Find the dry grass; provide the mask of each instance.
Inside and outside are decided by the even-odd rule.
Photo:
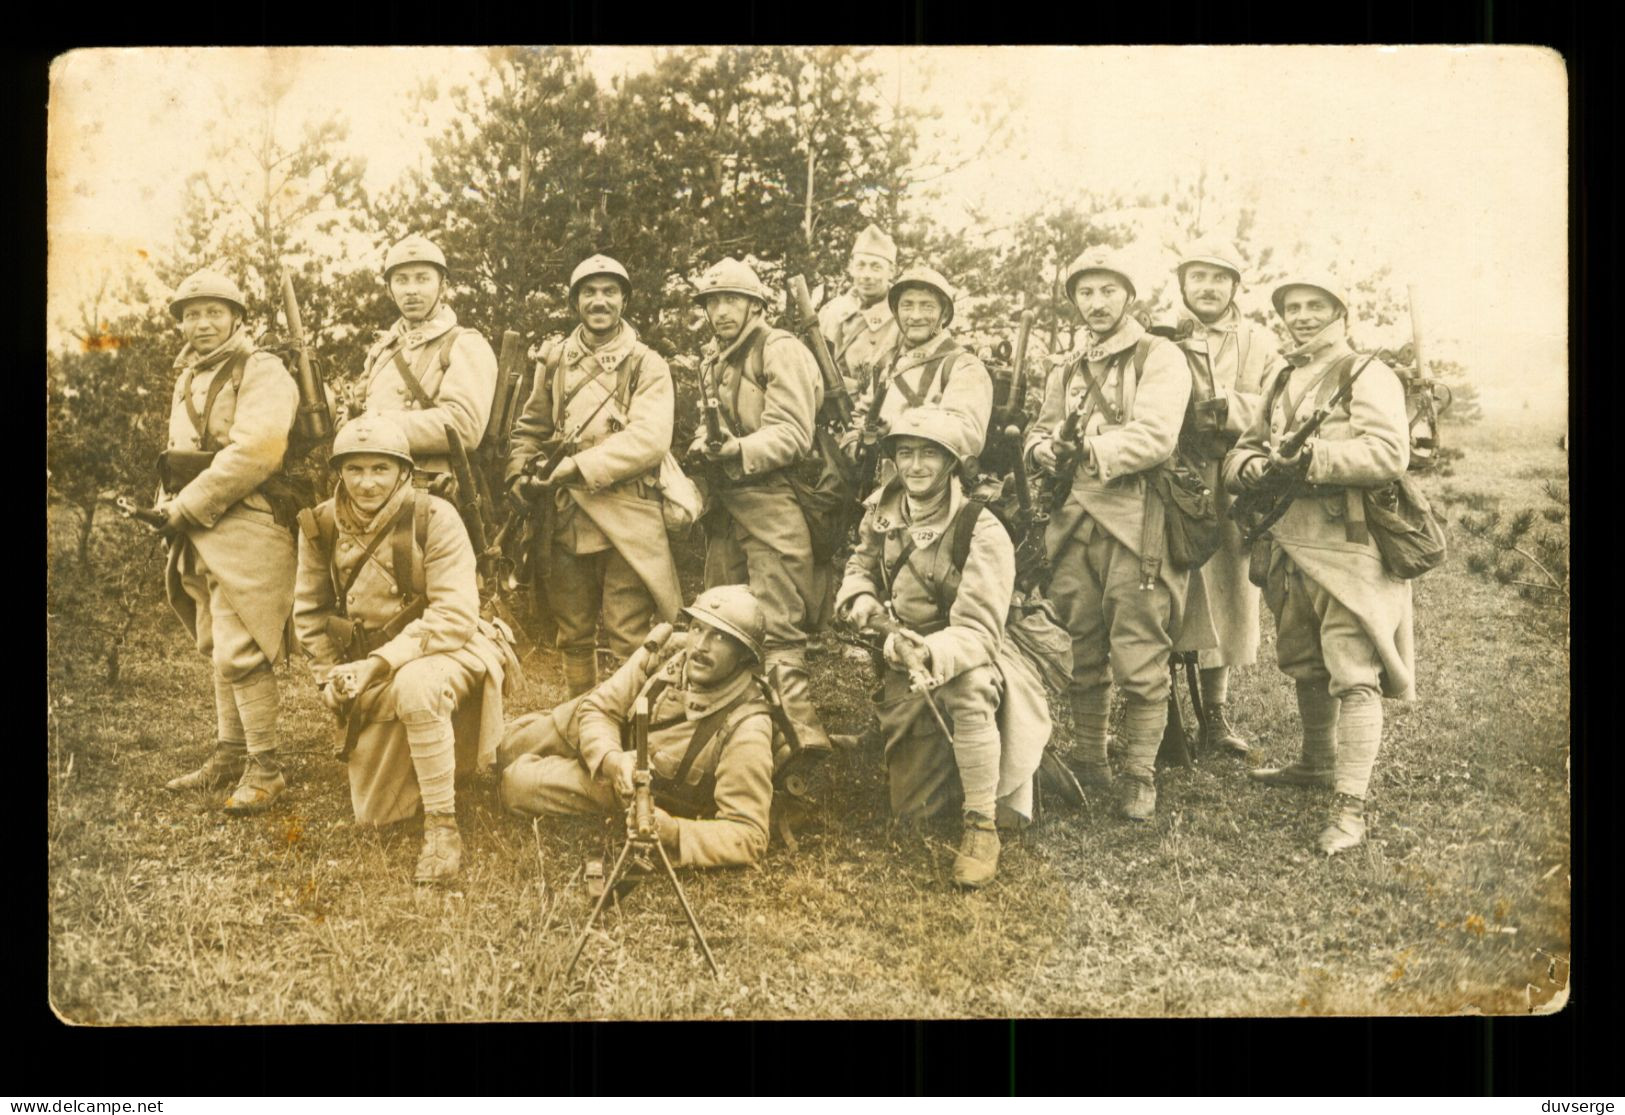
[[[206,668],[163,605],[157,563],[147,564],[117,683],[107,681],[108,600],[63,557],[51,572],[49,763],[50,999],[65,1018],[83,1023],[729,1017],[733,1018],[1488,1013],[1537,1010],[1567,983],[1569,943],[1568,649],[1561,624],[1461,566],[1459,556],[1417,583],[1420,703],[1389,704],[1367,847],[1329,862],[1308,851],[1323,803],[1313,794],[1257,788],[1230,759],[1165,774],[1156,824],[1132,828],[1098,807],[1057,814],[1005,850],[999,882],[981,894],[955,894],[946,881],[956,835],[952,822],[911,833],[888,826],[878,754],[838,755],[828,763],[824,812],[795,857],[776,845],[761,868],[683,875],[724,975],[712,980],[665,886],[647,881],[608,916],[570,982],[561,973],[588,906],[570,877],[608,834],[593,820],[531,827],[496,810],[488,781],[459,790],[466,874],[451,893],[417,893],[408,880],[419,842],[412,823],[384,833],[353,828],[342,773],[330,754],[329,723],[298,664],[282,673],[290,794],[269,816],[230,821],[212,797],[167,795],[161,782],[202,758],[213,732]],[[1468,500],[1530,499],[1565,463],[1554,445],[1483,433],[1435,490],[1456,514]],[[1267,638],[1261,662],[1234,679],[1235,716],[1255,738],[1255,762],[1279,762],[1296,750],[1295,708]],[[860,726],[867,668],[827,653],[812,660],[833,730]],[[557,663],[537,655],[521,711],[557,697]],[[100,536],[105,558],[131,552],[118,521]]]

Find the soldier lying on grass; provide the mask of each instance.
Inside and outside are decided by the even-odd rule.
[[[766,622],[757,599],[744,585],[725,585],[707,590],[685,611],[697,622],[687,635],[672,637],[669,625],[657,625],[646,644],[610,678],[586,694],[549,710],[521,717],[510,726],[499,750],[501,801],[510,811],[527,816],[619,813],[633,793],[634,752],[622,748],[637,698],[647,697],[650,710],[649,750],[659,837],[679,866],[727,866],[755,862],[767,851],[773,791],[773,723],[758,680]]]

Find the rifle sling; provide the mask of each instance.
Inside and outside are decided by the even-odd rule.
[[[347,601],[350,592],[367,562],[385,539],[394,535],[402,520],[413,513],[415,499],[407,499],[387,525],[380,528],[362,551],[359,559],[351,569],[339,590],[335,604],[341,615],[347,616]],[[407,586],[400,586],[404,591]]]
[[[903,393],[911,408],[920,407],[925,401],[940,369],[942,381],[945,387],[955,363],[952,359],[964,351],[955,345],[950,348],[934,354],[915,365],[923,369],[917,387],[911,387],[903,377],[913,366],[895,369],[888,379]]]
[[[398,348],[392,355],[400,377],[415,401],[423,408],[430,409],[435,405],[435,400],[425,390],[406,358],[404,350]]]
[[[249,354],[239,350],[218,367],[207,391],[203,410],[199,412],[192,400],[192,377],[195,373],[195,368],[189,376],[183,392],[183,400],[188,416],[197,434],[200,449],[207,451],[220,448],[213,441],[208,425],[212,410],[219,395],[228,382],[232,384],[235,391],[239,389],[246,367]]]

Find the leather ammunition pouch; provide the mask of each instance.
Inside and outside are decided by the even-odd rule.
[[[159,454],[158,467],[160,480],[166,493],[173,495],[180,491],[212,464],[216,454],[210,451],[171,449]]]
[[[783,471],[808,526],[814,562],[829,562],[863,509],[857,498],[857,479],[854,468],[840,450],[833,434],[821,425],[815,430],[813,450],[806,458]]]

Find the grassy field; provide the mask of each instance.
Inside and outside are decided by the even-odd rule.
[[[556,1019],[1521,1013],[1562,1003],[1570,951],[1567,613],[1529,603],[1466,568],[1459,546],[1446,565],[1416,582],[1419,703],[1388,703],[1366,846],[1329,862],[1310,851],[1325,803],[1318,794],[1256,787],[1239,761],[1219,758],[1162,775],[1156,824],[1131,827],[1102,804],[1056,813],[1004,850],[999,881],[978,894],[949,887],[956,823],[907,832],[890,827],[878,752],[836,755],[824,768],[821,815],[794,856],[777,844],[758,868],[683,875],[723,974],[712,980],[667,888],[645,882],[606,919],[570,982],[561,973],[589,907],[573,875],[610,837],[598,821],[523,823],[498,811],[489,779],[459,789],[466,869],[454,891],[417,891],[408,880],[419,848],[416,822],[378,833],[353,827],[342,769],[331,756],[330,717],[318,704],[302,663],[281,670],[289,793],[269,815],[232,821],[211,797],[166,794],[162,781],[197,764],[213,737],[207,667],[162,603],[159,562],[123,521],[98,528],[99,577],[86,578],[71,559],[72,511],[53,512],[48,660],[49,994],[58,1013],[78,1024]],[[1448,508],[1539,506],[1542,481],[1567,476],[1555,439],[1479,429],[1459,439],[1467,455],[1427,484]],[[1234,717],[1255,740],[1252,762],[1273,764],[1295,755],[1298,727],[1290,683],[1276,671],[1268,618],[1260,664],[1233,678]],[[833,731],[862,726],[868,667],[831,651],[813,657],[814,681]],[[556,658],[535,653],[516,712],[547,705],[561,693]],[[118,638],[117,681],[109,681],[108,647]]]

